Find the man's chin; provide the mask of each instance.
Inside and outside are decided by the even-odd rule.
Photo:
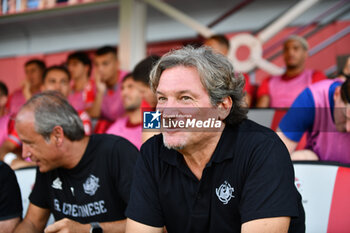
[[[163,142],[166,148],[171,149],[178,150],[182,150],[185,146],[186,144],[183,138],[177,137],[173,137],[168,135],[164,135],[164,132],[163,134]]]
[[[41,173],[45,173],[49,171],[51,169],[47,169],[49,168],[37,163],[37,165],[39,169],[39,170]]]
[[[48,170],[44,168],[39,166],[39,171],[42,173],[46,173]]]

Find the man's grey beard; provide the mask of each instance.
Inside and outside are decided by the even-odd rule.
[[[163,142],[164,146],[168,149],[173,149],[177,151],[184,149],[185,145],[171,146],[168,144],[167,143],[165,139],[165,137],[163,134]]]

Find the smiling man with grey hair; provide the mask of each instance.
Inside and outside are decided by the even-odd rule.
[[[121,137],[110,135],[99,135],[85,136],[82,122],[74,108],[56,92],[44,92],[31,98],[21,109],[16,118],[15,126],[23,145],[23,158],[30,158],[38,167],[35,184],[29,198],[30,202],[26,216],[22,222],[16,227],[15,233],[43,232],[45,227],[44,233],[63,232],[125,232],[125,219],[124,212],[128,202],[133,168],[139,151],[129,142]],[[51,212],[57,222],[45,228],[46,223]]]
[[[221,123],[219,128],[201,129],[181,128],[179,123],[170,128],[162,128],[162,134],[154,136],[141,147],[141,156],[137,159],[129,204],[127,208],[127,233],[161,233],[164,227],[169,233],[204,232],[270,232],[305,232],[305,218],[300,196],[294,184],[294,170],[287,149],[274,132],[246,119],[247,110],[242,107],[244,78],[234,72],[232,65],[224,56],[214,53],[210,49],[203,47],[196,49],[188,46],[164,55],[154,67],[151,73],[151,85],[158,98],[157,108],[165,121],[178,122],[184,119],[178,117],[191,112],[191,119],[205,119],[206,110],[212,110],[216,116],[209,119]]]

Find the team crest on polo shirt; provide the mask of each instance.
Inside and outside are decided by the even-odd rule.
[[[84,192],[87,194],[91,196],[93,196],[97,190],[99,186],[99,178],[95,177],[94,175],[90,174],[90,175],[87,179],[85,183],[83,184]]]
[[[59,177],[57,177],[53,182],[51,186],[52,188],[62,190],[62,183]]]
[[[227,204],[230,200],[230,199],[234,197],[233,192],[234,192],[234,188],[226,181],[218,188],[216,188],[216,195],[217,195],[219,200],[225,204]]]

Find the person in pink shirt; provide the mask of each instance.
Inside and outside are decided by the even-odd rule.
[[[150,83],[150,73],[153,67],[158,61],[160,58],[160,56],[154,55],[150,55],[139,62],[134,68],[132,75],[135,81],[137,86],[140,91],[142,96],[142,100],[141,104],[142,114],[146,111],[155,111],[157,100],[156,94],[151,90]],[[151,130],[143,129],[142,134],[142,141],[143,143],[153,136],[159,132]]]
[[[72,53],[68,56],[67,61],[67,67],[69,71],[72,81],[72,86],[71,91],[68,97],[69,103],[78,111],[85,111],[89,112],[93,103],[95,96],[96,90],[94,81],[90,78],[92,66],[91,61],[87,53],[80,51]]]
[[[350,150],[347,148],[350,141],[350,79],[344,82],[342,79],[335,79],[333,80],[324,80],[309,86],[297,97],[292,106],[279,124],[278,134],[289,150],[292,160],[316,160],[337,162],[345,164],[350,164]],[[295,151],[296,147],[304,132],[307,134],[307,142],[305,148],[302,150]]]
[[[134,68],[132,75],[142,95],[142,102],[141,107],[146,109],[144,110],[149,111],[154,111],[155,108],[157,103],[157,99],[155,93],[151,90],[149,80],[150,73],[153,67],[153,65],[157,63],[157,62],[160,58],[160,56],[156,55],[150,55],[144,59],[139,62]]]
[[[309,69],[305,69],[305,64],[308,53],[308,44],[306,40],[300,36],[292,35],[284,43],[283,56],[286,66],[286,70],[284,74],[279,76],[274,76],[264,79],[258,90],[257,96],[258,98],[256,106],[262,108],[272,107],[273,108],[286,108],[290,107],[296,98],[305,88],[314,83],[327,78],[322,72]]]
[[[10,114],[8,114],[6,109],[6,105],[8,98],[8,90],[6,84],[0,81],[0,130],[0,147],[5,140],[6,140],[8,133],[9,130]]]
[[[132,76],[132,74],[128,74],[123,80],[121,88],[121,94],[123,105],[125,109],[125,116],[120,117],[110,126],[106,132],[108,134],[112,134],[124,137],[137,147],[139,150],[142,144],[142,118],[141,107],[142,95],[135,81]]]
[[[124,110],[121,98],[121,85],[122,79],[125,74],[125,72],[120,71],[117,56],[116,47],[106,46],[97,50],[95,54],[94,62],[94,66],[95,72],[94,72],[96,87],[96,96],[91,108],[89,112],[92,118],[100,118],[109,122],[114,122],[116,119],[124,114]]]
[[[16,114],[22,105],[33,95],[39,92],[43,81],[43,74],[46,67],[45,63],[41,60],[36,59],[32,59],[25,63],[25,71],[26,77],[23,83],[22,87],[16,90],[10,95],[7,105],[10,114]]]
[[[70,91],[70,87],[69,82],[70,82],[70,78],[68,70],[64,67],[60,66],[52,66],[47,68],[44,74],[44,82],[42,87],[42,91],[52,91],[57,92],[57,94],[61,95],[66,98],[68,97]],[[17,148],[18,150],[22,145],[22,144],[15,129],[13,128],[8,137],[4,143],[0,148],[0,161],[10,152],[14,152]],[[86,135],[90,135],[92,130],[91,129],[91,122],[89,117],[87,113],[83,111],[77,111],[79,115],[83,122],[83,125]],[[12,169],[17,169],[22,167],[34,165],[30,162],[24,161],[19,157],[16,159],[12,160],[10,164]]]

